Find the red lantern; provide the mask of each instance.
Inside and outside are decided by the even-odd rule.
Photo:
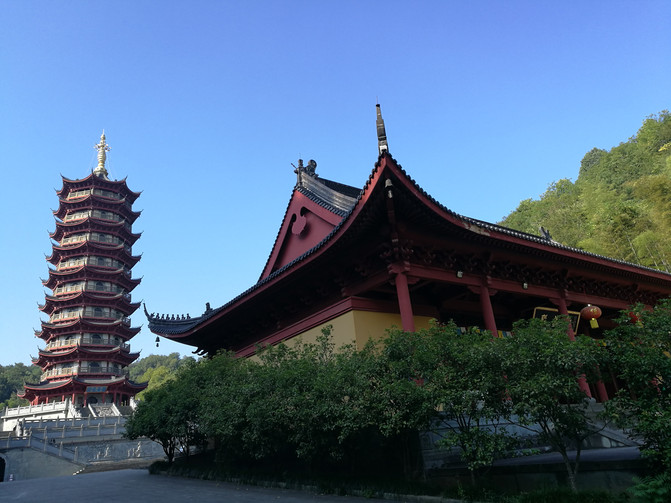
[[[591,328],[598,328],[599,326],[597,320],[602,314],[601,308],[589,304],[583,308],[580,312],[581,317],[590,320],[590,324]]]

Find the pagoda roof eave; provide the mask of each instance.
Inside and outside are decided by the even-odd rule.
[[[87,318],[78,317],[69,322],[59,323],[57,324],[46,321],[41,321],[42,330],[36,333],[44,334],[45,329],[49,332],[58,332],[71,333],[71,331],[101,330],[111,330],[120,328],[131,337],[139,333],[142,327],[131,327],[127,325],[121,320],[116,320],[108,322],[95,322]],[[116,332],[115,335],[122,335]]]
[[[58,278],[71,280],[84,279],[100,279],[104,281],[113,281],[125,287],[128,292],[140,284],[141,279],[132,278],[126,275],[123,269],[107,269],[99,267],[87,265],[83,265],[63,271],[49,269],[49,279],[42,279],[42,285],[53,290]]]
[[[38,357],[32,359],[32,363],[44,369],[52,363],[57,363],[68,362],[80,360],[104,360],[124,366],[128,366],[140,356],[138,352],[132,353],[118,346],[106,348],[89,348],[82,346],[74,346],[62,351],[54,351],[40,350]]]
[[[110,295],[101,294],[95,291],[87,290],[79,290],[58,296],[50,295],[46,295],[45,297],[47,301],[56,302],[67,302],[77,298],[86,298],[90,300],[111,301],[124,300],[128,305],[133,305],[126,297],[126,293],[117,293]],[[135,303],[138,308],[140,303]]]
[[[53,350],[41,349],[38,351],[38,355],[51,357],[52,356],[66,356],[73,353],[88,354],[105,354],[124,353],[129,355],[136,356],[140,354],[139,352],[131,353],[118,345],[105,347],[89,347],[82,345],[75,345],[63,350]]]
[[[135,220],[141,215],[142,211],[132,209],[132,204],[127,198],[123,197],[118,199],[101,196],[94,194],[88,194],[76,198],[70,199],[59,197],[59,208],[51,211],[56,218],[63,218],[68,208],[81,208],[88,209],[93,206],[93,201],[98,204],[107,208],[112,208],[125,216],[125,218]]]
[[[74,382],[74,377],[69,378],[57,381],[45,381],[38,383],[24,383],[24,391],[38,391],[58,389],[66,386]]]
[[[136,192],[129,189],[126,182],[127,176],[120,180],[111,180],[95,176],[92,171],[89,175],[81,179],[69,179],[62,175],[61,175],[63,186],[57,193],[59,196],[64,193],[66,189],[72,186],[79,186],[94,185],[112,187],[120,187],[125,195],[125,197],[133,202],[142,195],[142,191]]]
[[[37,384],[27,383],[24,384],[24,391],[20,396],[22,397],[30,394],[30,392],[39,392],[56,390],[70,386],[98,386],[119,387],[136,392],[146,389],[149,383],[136,383],[130,380],[125,376],[112,379],[89,379],[78,376],[74,376],[63,380],[55,381],[45,381]]]
[[[99,326],[93,326],[87,323],[81,323],[80,325],[74,324],[62,327],[45,327],[44,330],[35,332],[35,336],[46,342],[50,342],[60,335],[71,335],[79,333],[83,331],[89,331],[93,333],[107,333],[111,335],[115,335],[120,337],[126,342],[130,340],[140,332],[141,327],[128,327],[122,324],[117,324],[111,327]]]
[[[125,250],[126,246],[123,244],[113,244],[94,242],[96,241],[85,240],[66,246],[54,244],[53,249],[55,251],[64,251],[77,250],[84,247],[89,247],[104,251]]]
[[[116,379],[91,379],[83,378],[80,376],[74,376],[73,382],[78,384],[91,385],[111,386],[120,385],[131,389],[140,390],[145,389],[148,385],[148,383],[136,383],[130,380],[125,376],[121,376]]]
[[[106,234],[110,234],[123,239],[125,243],[131,246],[141,237],[141,233],[134,233],[125,226],[123,222],[108,223],[95,219],[87,219],[83,220],[79,220],[70,224],[70,223],[61,222],[57,221],[55,230],[49,234],[50,239],[58,243],[64,236],[66,232],[72,233],[83,232],[98,232]],[[116,244],[111,245],[116,247]]]
[[[54,247],[52,255],[45,257],[47,262],[56,267],[59,262],[65,258],[78,256],[89,253],[93,253],[122,261],[128,268],[134,267],[141,259],[142,255],[131,255],[122,244],[120,247],[110,248],[103,247],[83,246],[59,248]],[[97,267],[91,265],[88,267]]]

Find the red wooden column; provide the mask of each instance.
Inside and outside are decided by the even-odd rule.
[[[407,276],[408,264],[403,262],[399,250],[399,237],[396,222],[396,216],[393,198],[393,183],[390,178],[386,178],[385,183],[387,215],[390,226],[390,238],[391,242],[397,262],[388,265],[388,271],[394,278],[403,331],[415,332],[415,328],[409,289],[409,284]],[[382,162],[386,162],[385,158]]]
[[[491,292],[487,285],[480,286],[480,300],[483,317],[486,329],[491,332],[493,337],[498,337],[498,333],[490,297],[495,292]]]
[[[559,314],[567,316],[569,315],[565,299],[561,295],[558,299],[553,299],[555,304],[558,306],[558,310]],[[572,325],[569,323],[567,334],[570,340],[575,342],[575,334],[573,330]]]
[[[389,269],[391,273],[395,275],[394,279],[401,318],[402,328],[404,331],[411,332],[415,332],[414,318],[410,296],[408,279],[406,274],[405,267],[401,264],[392,264]]]
[[[584,375],[580,375],[578,378],[579,385],[581,390],[590,398],[592,398],[592,395]],[[565,299],[561,296],[556,300],[556,304],[558,307],[559,314],[567,316],[569,315]],[[572,325],[569,323],[567,334],[570,340],[575,342],[575,334],[573,330]]]

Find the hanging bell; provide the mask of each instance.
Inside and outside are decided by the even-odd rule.
[[[159,347],[159,344],[160,340],[158,335],[155,340],[156,343],[156,347]]]

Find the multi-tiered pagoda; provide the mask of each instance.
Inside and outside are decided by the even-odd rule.
[[[33,404],[70,400],[76,406],[112,403],[119,405],[127,404],[134,395],[145,388],[147,384],[137,384],[128,380],[124,369],[140,355],[130,351],[129,341],[141,328],[131,326],[130,316],[140,305],[131,301],[131,292],[141,281],[131,277],[131,270],[141,257],[132,255],[132,246],[141,235],[132,233],[132,225],[140,213],[132,210],[132,205],[139,195],[128,188],[125,180],[110,180],[105,166],[107,145],[104,133],[95,147],[98,151],[98,165],[88,177],[77,180],[63,179],[63,187],[58,191],[59,207],[54,213],[57,228],[50,236],[53,242],[53,252],[46,260],[51,264],[48,278],[42,282],[51,291],[40,310],[49,317],[35,334],[47,344],[32,361],[43,370],[40,384],[25,384],[23,396]]]

